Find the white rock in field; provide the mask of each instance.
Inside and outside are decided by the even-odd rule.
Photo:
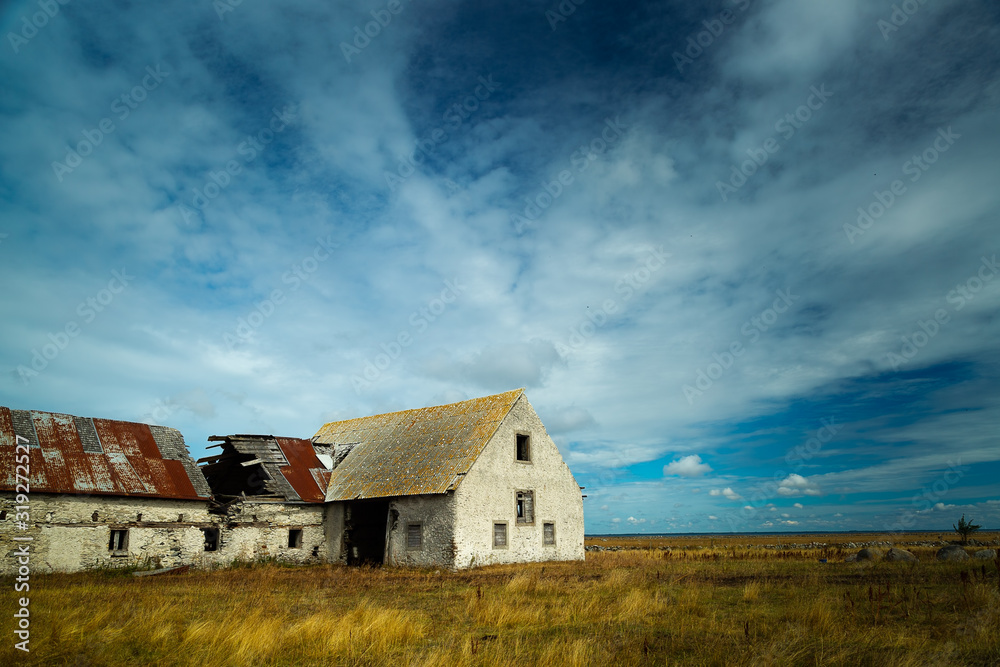
[[[997,551],[993,549],[985,549],[976,552],[973,554],[973,558],[985,560],[995,560]]]

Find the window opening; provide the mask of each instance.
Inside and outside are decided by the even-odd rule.
[[[530,524],[534,524],[533,499],[533,491],[519,491],[516,495],[516,509],[517,523]]]
[[[530,462],[531,459],[530,454],[530,436],[526,434],[517,434],[516,439],[517,461]]]
[[[127,555],[128,543],[128,529],[113,529],[110,531],[109,548],[113,555]]]
[[[493,530],[493,544],[494,548],[505,548],[507,545],[507,523],[497,522],[499,523],[494,523]]]
[[[201,528],[204,535],[204,552],[214,552],[218,550],[220,539],[219,528],[214,527]]]
[[[288,547],[291,548],[298,549],[302,547],[302,541],[303,533],[302,529],[289,529],[288,542]]]

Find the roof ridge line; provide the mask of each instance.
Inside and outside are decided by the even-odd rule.
[[[430,405],[417,408],[413,408],[369,415],[336,420],[325,422],[321,425],[320,430],[324,427],[330,424],[339,423],[372,418],[425,410],[435,408],[442,408],[463,403],[487,399],[516,392],[520,392],[518,397],[524,393],[525,387],[498,393],[438,405]],[[314,434],[313,438],[317,437]]]

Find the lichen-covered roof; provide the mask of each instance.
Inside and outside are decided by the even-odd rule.
[[[181,434],[174,429],[144,424],[36,411],[13,410],[0,406],[0,490],[13,491],[17,486],[16,446],[19,436],[28,442],[30,491],[36,492],[85,495],[104,495],[201,500],[209,498],[212,492],[188,452]]]
[[[325,424],[313,438],[314,442],[335,447],[353,445],[331,474],[326,500],[333,501],[424,494],[440,494],[456,488],[524,391],[518,390],[446,405],[409,410]]]

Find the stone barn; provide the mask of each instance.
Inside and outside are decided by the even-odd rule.
[[[584,559],[584,527],[581,489],[521,388],[510,392],[451,404],[328,423],[313,437],[314,444],[331,448],[333,467],[326,495],[328,550],[331,558],[346,561],[461,568],[494,563]]]
[[[0,407],[0,542],[5,554],[0,571],[9,575],[19,568],[14,553],[28,544],[31,572],[64,571],[131,565],[164,566],[193,565],[203,567],[266,558],[295,562],[325,562],[324,495],[329,466],[318,459],[309,440],[263,436],[230,436],[219,438],[223,453],[215,457],[215,464],[200,469],[190,456],[181,433],[168,427]],[[244,474],[238,477],[225,473],[232,460]]]
[[[180,432],[165,427],[44,412],[13,410],[0,406],[0,490],[0,531],[6,552],[28,545],[31,572],[68,571],[99,567],[111,567],[144,560],[166,566],[192,562],[203,550],[205,531],[213,525],[208,512],[209,486],[189,455]],[[3,572],[8,575],[18,568],[15,557],[3,558]]]
[[[194,462],[179,431],[161,426],[0,407],[0,547],[4,554],[0,574],[14,574],[27,547],[31,573],[125,566],[210,566],[263,559],[302,563],[339,562],[462,568],[493,563],[584,559],[582,491],[522,390],[457,403],[329,423],[311,440],[263,435],[211,436],[213,455]]]

